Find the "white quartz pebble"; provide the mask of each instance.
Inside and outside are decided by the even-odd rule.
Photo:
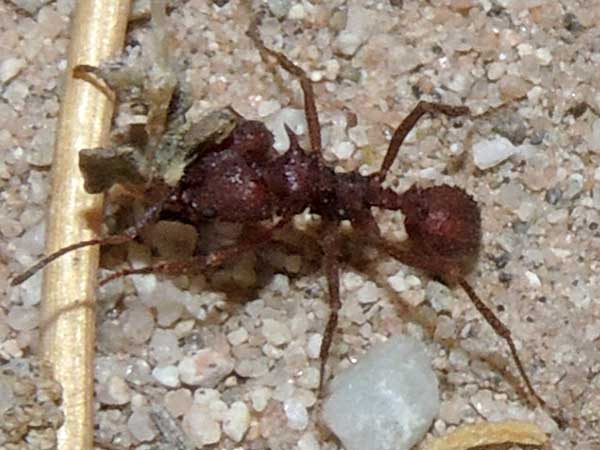
[[[438,383],[423,345],[409,338],[403,337],[395,337],[382,344],[375,345],[357,364],[337,376],[331,384],[331,393],[325,401],[323,408],[323,418],[325,423],[340,440],[346,450],[408,450],[421,440],[429,428],[439,409]]]
[[[503,137],[496,137],[498,138],[477,142],[473,147],[473,156],[475,165],[482,170],[488,169],[497,165],[503,162],[515,154],[518,150],[509,140]]]

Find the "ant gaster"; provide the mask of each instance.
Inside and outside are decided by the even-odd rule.
[[[415,185],[402,194],[382,186],[405,138],[424,114],[431,113],[454,117],[469,114],[467,107],[421,101],[395,130],[380,170],[368,177],[355,173],[337,173],[325,163],[322,155],[321,132],[312,83],[304,71],[285,56],[266,47],[259,36],[257,19],[247,33],[259,49],[300,81],[303,94],[311,151],[307,153],[300,147],[297,136],[286,126],[291,146],[284,154],[278,155],[273,148],[273,136],[262,122],[241,119],[227,139],[202,151],[186,166],[182,177],[163,199],[149,208],[141,220],[122,234],[80,242],[66,247],[44,258],[28,270],[12,280],[12,286],[21,283],[53,260],[68,252],[90,245],[121,244],[135,239],[143,228],[168,215],[197,226],[215,219],[243,224],[249,228],[242,241],[207,254],[198,254],[186,260],[166,261],[147,267],[119,271],[102,280],[101,284],[130,274],[159,273],[173,275],[198,272],[219,265],[235,256],[254,249],[272,239],[274,232],[289,224],[293,216],[308,209],[321,216],[324,229],[321,245],[323,252],[323,264],[328,286],[330,312],[320,349],[320,393],[323,385],[325,368],[338,320],[338,313],[341,306],[339,274],[340,270],[340,221],[347,220],[373,245],[403,263],[419,269],[451,285],[460,285],[473,304],[498,335],[506,341],[518,370],[529,392],[542,405],[546,404],[535,391],[524,369],[509,330],[483,302],[464,278],[477,258],[481,237],[480,211],[475,201],[460,188],[444,185],[422,188]],[[408,243],[401,247],[386,240],[381,236],[370,207],[399,210],[404,214]],[[275,216],[279,219],[268,226],[259,224]]]

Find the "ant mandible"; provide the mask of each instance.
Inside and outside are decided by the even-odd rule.
[[[291,146],[284,154],[278,155],[273,148],[273,136],[262,122],[241,119],[227,139],[204,150],[186,165],[182,178],[162,199],[147,210],[141,220],[121,234],[80,242],[63,248],[44,258],[32,267],[12,280],[11,285],[20,284],[53,260],[69,252],[91,245],[115,245],[132,241],[147,226],[167,215],[197,226],[213,220],[243,224],[248,231],[242,241],[203,255],[198,253],[186,260],[164,261],[148,267],[121,270],[102,280],[100,284],[131,274],[160,273],[170,275],[194,273],[219,265],[235,256],[255,249],[271,240],[275,231],[289,224],[293,217],[307,209],[321,216],[324,229],[321,245],[323,252],[323,264],[328,286],[330,311],[320,350],[320,394],[323,386],[325,369],[341,306],[339,274],[340,270],[340,221],[347,220],[373,245],[403,263],[421,270],[451,285],[459,285],[498,336],[506,341],[518,370],[530,394],[544,407],[545,403],[534,389],[519,357],[510,331],[478,296],[465,278],[477,257],[481,239],[480,211],[476,202],[461,188],[445,185],[423,188],[414,185],[405,192],[400,194],[382,185],[406,137],[423,115],[430,113],[454,117],[470,114],[467,107],[421,101],[395,130],[379,171],[366,177],[356,173],[337,173],[325,163],[322,154],[321,130],[312,83],[305,72],[283,54],[266,47],[259,35],[260,16],[249,27],[247,34],[262,53],[275,59],[279,65],[299,80],[302,89],[311,150],[308,154],[300,147],[297,136],[286,126]],[[385,240],[381,235],[370,207],[399,210],[404,214],[408,240],[406,245],[400,247]],[[274,217],[280,218],[265,227],[261,223]]]

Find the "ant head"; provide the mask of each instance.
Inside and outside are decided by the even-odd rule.
[[[430,264],[439,266],[433,271],[446,275],[462,276],[469,270],[478,253],[481,236],[481,223],[479,207],[472,197],[460,188],[445,185],[426,188],[420,188],[414,185],[402,195],[402,210],[405,216],[405,227],[411,243],[423,255],[431,258]]]

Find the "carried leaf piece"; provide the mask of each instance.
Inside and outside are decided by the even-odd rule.
[[[148,180],[149,172],[146,161],[136,148],[125,146],[114,148],[104,148],[84,149],[79,152],[79,166],[84,178],[84,187],[86,191],[91,194],[104,193],[115,184],[142,184]]]
[[[536,425],[530,422],[512,421],[505,421],[501,422],[482,422],[471,425],[466,425],[461,427],[449,434],[437,439],[424,448],[424,450],[467,450],[475,447],[504,444],[514,444],[540,446],[545,444],[548,439],[547,435]]]

